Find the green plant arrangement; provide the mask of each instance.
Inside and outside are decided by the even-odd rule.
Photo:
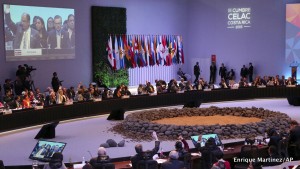
[[[116,70],[112,70],[107,58],[107,53],[106,48],[108,39],[110,34],[126,34],[126,8],[104,7],[93,6],[92,9],[92,49],[93,57],[92,55],[93,80],[96,81],[100,78],[104,84],[110,87],[115,87],[121,84],[129,85],[128,70],[126,69]]]
[[[95,67],[99,69],[94,72],[95,79],[99,79],[100,78],[104,84],[111,87],[115,87],[121,84],[129,85],[128,84],[129,82],[128,77],[128,73],[127,69],[121,69],[116,71],[112,71],[111,67],[108,64],[101,62]],[[101,71],[100,69],[101,67]]]

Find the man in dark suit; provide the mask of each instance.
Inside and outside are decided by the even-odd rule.
[[[10,30],[12,31],[15,37],[13,43],[13,48],[16,49],[26,49],[41,48],[40,43],[40,38],[37,30],[30,28],[30,15],[26,13],[23,13],[21,17],[21,22],[15,23],[11,20],[10,9],[10,5],[6,5],[5,10],[5,21]]]
[[[209,83],[212,84],[214,84],[215,83],[216,75],[217,68],[216,67],[215,62],[212,62],[211,66],[210,67],[210,79]]]
[[[49,163],[44,165],[44,169],[67,169],[67,168],[63,162],[63,154],[58,152],[57,152],[53,154]]]
[[[249,64],[248,74],[249,76],[249,82],[251,82],[252,84],[253,80],[253,74],[254,68],[251,62]]]
[[[160,141],[158,141],[158,136],[157,138],[156,132],[153,132],[152,136],[155,140],[155,146],[152,150],[144,151],[143,152],[143,148],[141,144],[137,144],[135,147],[136,152],[138,153],[132,157],[131,156],[132,169],[138,169],[138,162],[142,160],[148,160],[146,159],[145,159],[145,155],[143,154],[148,154],[148,158],[149,156],[152,160],[153,155],[154,155],[158,152],[160,144]]]
[[[185,167],[183,162],[178,160],[179,156],[177,151],[174,150],[169,153],[169,157],[168,161],[165,162],[161,164],[161,168],[164,169],[183,169]]]
[[[226,79],[226,75],[227,71],[226,66],[225,68],[224,63],[222,63],[221,67],[219,69],[219,76],[220,74],[222,80],[222,78]]]
[[[194,72],[195,78],[194,82],[195,84],[198,80],[200,75],[200,71],[199,62],[196,62],[196,65],[194,67]]]
[[[66,31],[62,29],[62,20],[61,16],[57,15],[54,18],[54,25],[55,29],[49,32],[48,41],[48,47],[52,49],[57,49],[68,48],[68,42],[67,44],[68,35]]]
[[[98,150],[98,156],[90,159],[90,163],[95,169],[96,167],[96,166],[106,163],[110,163],[110,159],[108,155],[107,154],[106,149],[103,147],[99,147]]]
[[[278,150],[279,148],[279,143],[282,138],[281,137],[277,132],[275,128],[270,128],[267,132],[267,134],[270,139],[270,140],[268,144],[269,148],[271,146],[275,146]]]
[[[246,78],[248,74],[248,70],[245,66],[244,64],[242,68],[241,67],[240,75],[241,77]]]
[[[266,158],[266,162],[263,163],[263,166],[276,166],[282,164],[282,161],[285,160],[280,158],[282,158],[278,152],[278,148],[277,150],[276,146],[273,145],[269,147],[268,150],[269,157]]]
[[[214,138],[210,137],[206,142],[204,147],[201,146],[201,141],[203,141],[202,137],[200,137],[199,136],[198,141],[196,145],[196,148],[201,152],[203,161],[202,162],[202,168],[209,169],[210,169],[215,162],[217,162],[216,154],[221,151],[219,147],[216,144],[216,142]]]
[[[56,72],[53,73],[52,82],[51,80],[52,87],[55,93],[57,92],[59,88],[62,84],[61,85],[62,80],[61,82],[58,77]]]
[[[185,167],[187,168],[185,169],[190,169],[191,158],[191,154],[189,152],[189,146],[185,139],[180,135],[178,138],[178,141],[176,141],[175,146],[175,151],[177,151],[178,155],[178,160],[183,162]]]
[[[300,127],[297,121],[293,120],[290,123],[290,132],[288,144],[288,152],[290,157],[293,157],[293,160],[300,160]]]
[[[73,14],[70,14],[68,17],[67,24],[67,28],[64,33],[65,33],[64,35],[63,42],[64,40],[63,44],[67,44],[64,46],[67,48],[73,48],[71,49],[75,48],[75,19]]]

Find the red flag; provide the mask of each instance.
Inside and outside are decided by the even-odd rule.
[[[115,60],[113,56],[112,42],[111,35],[108,40],[107,47],[107,49],[106,49],[108,53],[108,60],[110,64],[114,70],[116,69]]]

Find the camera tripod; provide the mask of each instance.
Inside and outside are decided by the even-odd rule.
[[[27,75],[27,80],[29,84],[28,86],[30,90],[35,91],[36,88],[35,87],[34,81],[32,79],[30,74]]]
[[[31,82],[30,88],[33,92],[34,91],[36,90],[33,79]]]

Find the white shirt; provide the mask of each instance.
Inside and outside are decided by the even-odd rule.
[[[61,30],[58,34],[58,31],[56,31],[56,35],[57,45],[56,49],[61,49],[61,37],[62,39]]]
[[[30,27],[25,31],[23,32],[22,41],[21,39],[20,49],[30,49],[30,41],[31,29]]]
[[[73,31],[70,29],[68,29],[69,37],[70,40],[71,38]]]

